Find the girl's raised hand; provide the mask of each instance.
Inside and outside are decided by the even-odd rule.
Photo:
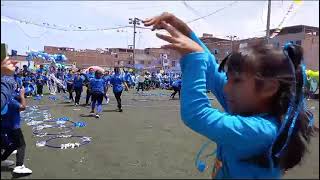
[[[161,21],[159,24],[159,28],[164,29],[169,32],[170,36],[165,35],[157,33],[156,34],[157,37],[170,43],[172,44],[168,44],[161,47],[164,48],[172,49],[177,51],[182,55],[183,55],[194,52],[202,52],[204,51],[202,47],[194,41],[188,37],[184,35],[180,32],[174,27],[170,25],[164,21]]]
[[[143,22],[145,26],[151,26],[153,25],[152,31],[156,30],[157,29],[164,29],[160,26],[161,22],[161,21],[165,21],[170,24],[171,24],[175,16],[170,13],[166,12],[165,12],[158,16],[155,16],[155,17],[144,20]]]

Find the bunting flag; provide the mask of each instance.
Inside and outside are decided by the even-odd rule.
[[[58,30],[63,31],[102,31],[113,30],[117,30],[117,32],[127,32],[125,28],[130,27],[134,27],[131,25],[127,25],[115,27],[103,28],[87,28],[86,26],[74,25],[61,25],[53,24],[45,22],[35,22],[27,20],[15,18],[13,17],[1,15],[1,22],[6,23],[12,23],[29,24],[45,28]],[[149,29],[151,28],[147,28],[138,26],[136,28],[145,29]]]
[[[271,35],[270,38],[272,38],[279,34],[281,31],[283,27],[284,23],[286,20],[287,19],[295,13],[302,3],[302,0],[293,0],[293,1],[289,7],[288,10],[283,18],[275,30]]]

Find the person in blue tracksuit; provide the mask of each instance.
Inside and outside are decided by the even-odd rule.
[[[132,82],[132,75],[130,73],[130,71],[129,73],[126,69],[124,72],[124,79],[126,83],[128,86],[128,88],[131,88]]]
[[[125,90],[128,91],[128,87],[123,77],[120,73],[120,69],[117,67],[115,68],[114,69],[114,73],[110,78],[110,83],[113,87],[113,92],[117,101],[117,102],[118,111],[120,112],[124,111],[122,109],[121,100],[121,96],[123,89],[122,83],[123,84],[125,85]]]
[[[39,71],[38,70],[36,77],[35,76],[36,81],[37,91],[37,95],[43,96],[43,87],[46,83],[47,79],[48,80],[46,76],[45,76]]]
[[[106,71],[103,77],[103,79],[104,79],[106,84],[107,90],[108,92],[108,87],[110,84],[110,77],[112,76],[109,75],[109,71]],[[108,105],[109,101],[109,98],[106,92],[104,95],[105,100],[106,98],[106,102]]]
[[[30,169],[26,168],[24,164],[26,146],[23,134],[21,130],[20,124],[21,120],[20,115],[20,111],[25,110],[26,106],[26,100],[24,96],[25,90],[24,88],[20,89],[20,93],[17,97],[13,97],[10,101],[8,105],[8,111],[1,115],[1,149],[4,149],[4,151],[1,155],[1,162],[5,162],[8,166],[10,162],[13,166],[14,161],[13,163],[6,159],[11,155],[14,150],[17,150],[16,159],[16,166],[13,170],[13,173],[20,174],[29,174],[33,172]]]
[[[181,82],[181,78],[180,76],[177,80],[172,83],[172,87],[174,91],[170,96],[173,100],[176,93],[178,93],[179,97],[180,100],[180,94],[181,86],[182,80]]]
[[[309,142],[316,129],[313,124],[313,114],[306,109],[303,93],[305,74],[302,47],[294,45],[286,45],[283,51],[277,50],[268,45],[261,43],[248,48],[246,52],[234,52],[227,56],[219,66],[208,49],[184,22],[168,12],[161,15],[144,21],[145,26],[155,25],[153,29],[166,29],[171,36],[156,34],[159,38],[169,42],[164,48],[174,49],[181,54],[180,64],[182,73],[181,104],[181,117],[186,126],[209,139],[217,144],[216,158],[212,174],[212,178],[233,178],[258,179],[281,178],[286,171],[296,166],[303,158],[307,147],[303,140]],[[212,106],[206,94],[207,88],[213,93],[226,112],[223,112]],[[197,167],[203,170],[203,163],[199,159],[196,163]]]
[[[68,73],[65,75],[65,79],[67,86],[67,90],[69,94],[69,100],[70,102],[74,102],[73,93],[74,89],[73,88],[73,84],[74,76],[72,70],[70,69]]]
[[[27,65],[23,65],[23,69],[22,72],[24,77],[25,77],[31,73]]]
[[[37,68],[37,73],[39,73],[43,75],[44,75],[45,72],[44,65],[41,64],[39,68],[38,70]]]
[[[94,112],[97,102],[97,109],[95,117],[97,118],[101,117],[99,115],[102,111],[102,102],[104,97],[104,93],[105,95],[107,91],[106,83],[104,79],[102,77],[103,75],[101,71],[99,70],[98,69],[95,73],[95,77],[92,79],[91,80],[89,86],[92,98],[91,111],[90,113],[94,114]]]
[[[82,91],[83,91],[83,87],[85,79],[84,75],[80,75],[80,70],[79,70],[75,73],[73,81],[73,88],[75,92],[75,100],[74,105],[77,106],[79,105]]]
[[[87,89],[86,94],[86,105],[89,105],[89,100],[91,96],[90,89],[89,87],[88,89],[89,84],[92,78],[93,79],[95,77],[94,70],[93,68],[90,68],[88,73],[85,74],[86,78],[86,83],[85,81]]]
[[[23,79],[23,85],[25,89],[25,93],[26,97],[27,97],[31,96],[34,92],[35,89],[33,84],[34,80],[34,79],[31,73],[27,74],[25,74],[25,77]]]
[[[17,88],[22,88],[23,84],[22,78],[23,80],[22,73],[23,72],[20,72],[16,74],[15,78],[14,78],[17,85],[16,89]]]

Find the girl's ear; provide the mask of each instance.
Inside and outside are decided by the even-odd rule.
[[[261,93],[262,96],[266,98],[274,96],[278,91],[280,84],[278,80],[271,79],[270,81],[269,79],[264,81]]]

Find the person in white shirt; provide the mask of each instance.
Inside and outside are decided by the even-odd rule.
[[[142,89],[142,91],[144,91],[144,87],[145,75],[144,77],[143,73],[142,73],[137,76],[138,82],[137,92],[140,90],[138,89]]]

